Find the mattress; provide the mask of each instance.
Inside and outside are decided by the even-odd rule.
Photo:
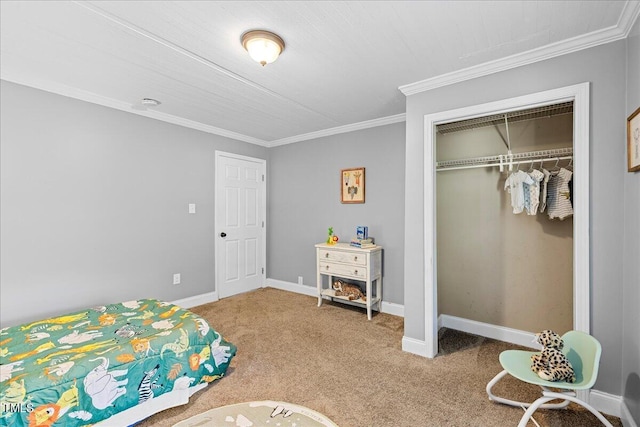
[[[0,426],[81,426],[95,424],[137,405],[149,405],[153,399],[168,393],[191,389],[222,378],[236,352],[236,347],[228,342],[201,317],[190,311],[169,303],[151,299],[144,299],[97,307],[65,315],[0,330]]]

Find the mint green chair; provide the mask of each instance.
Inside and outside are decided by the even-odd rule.
[[[517,350],[509,350],[501,352],[499,359],[504,370],[497,375],[487,384],[486,389],[489,399],[496,402],[523,408],[527,408],[517,427],[525,427],[534,412],[539,408],[548,409],[559,409],[567,407],[572,402],[578,404],[589,410],[607,427],[613,427],[600,412],[587,403],[576,397],[576,390],[587,390],[593,387],[597,377],[601,352],[601,345],[595,338],[588,334],[578,331],[570,331],[562,336],[564,343],[563,352],[572,364],[576,378],[576,383],[560,382],[552,382],[544,380],[531,370],[531,355],[540,353]],[[495,384],[508,374],[527,383],[538,385],[542,388],[542,396],[532,403],[521,402],[494,395],[491,390]],[[560,403],[547,403],[561,398]],[[549,388],[560,389],[560,391],[554,391]]]

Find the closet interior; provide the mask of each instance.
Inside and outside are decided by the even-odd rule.
[[[573,245],[572,196],[571,192],[573,157],[573,101],[438,125],[435,144],[436,162],[437,279],[438,313],[478,322],[530,332],[552,329],[561,334],[573,328]]]

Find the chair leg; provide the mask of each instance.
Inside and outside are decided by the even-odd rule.
[[[544,407],[545,402],[556,399],[565,399],[582,406],[587,409],[599,419],[604,426],[609,427],[613,427],[611,423],[597,410],[587,403],[573,396],[545,390],[542,397],[541,397],[531,404],[519,422],[518,427],[525,427],[531,417],[536,410]]]
[[[509,399],[504,398],[493,394],[492,390],[493,386],[497,383],[509,373],[505,370],[504,370],[498,374],[488,383],[486,387],[486,391],[488,395],[490,400],[500,403],[518,407],[524,407],[526,408],[532,405],[530,402],[521,402]],[[564,399],[562,402],[550,404],[544,404],[539,408],[548,409],[559,409],[564,408],[569,405],[570,401],[566,399],[564,395],[559,398]],[[556,399],[548,399],[548,401],[554,400]]]
[[[550,397],[542,396],[532,403],[525,412],[522,417],[517,427],[525,427],[535,411],[541,407],[546,402],[554,399]]]

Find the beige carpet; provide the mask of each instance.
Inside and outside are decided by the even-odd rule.
[[[401,351],[404,319],[386,314],[374,314],[373,320],[367,322],[365,310],[336,303],[325,303],[318,309],[317,298],[266,288],[191,309],[206,318],[212,326],[238,347],[237,356],[232,360],[227,376],[194,395],[189,404],[161,412],[142,422],[137,426],[170,426],[212,408],[244,402],[267,400],[291,402],[324,414],[340,427],[383,426],[516,426],[523,413],[521,409],[489,402],[485,390],[486,383],[501,370],[497,355],[502,351],[516,346],[451,330],[441,330],[440,344],[441,354],[434,359],[428,359]],[[594,415],[572,404],[565,411],[539,410],[534,416],[540,426],[585,427],[601,425]],[[514,399],[532,401],[539,396],[538,388],[507,378],[494,387],[494,392]],[[620,419],[607,416],[614,426],[621,426]]]

